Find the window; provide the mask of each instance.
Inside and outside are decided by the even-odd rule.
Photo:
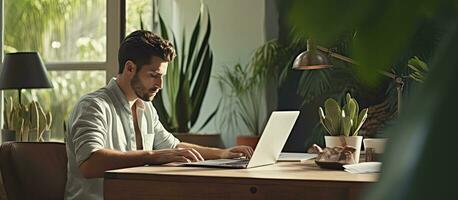
[[[119,43],[120,27],[120,0],[42,0],[38,1],[22,0],[4,0],[2,9],[3,17],[1,22],[4,28],[1,36],[4,40],[1,46],[4,53],[23,51],[35,51],[39,52],[48,70],[48,78],[52,81],[54,88],[50,89],[42,89],[22,90],[23,102],[27,102],[33,99],[38,101],[44,109],[52,112],[53,120],[51,130],[52,140],[63,140],[63,123],[68,117],[76,102],[82,95],[95,90],[105,85],[107,79],[117,73],[117,52]],[[5,90],[4,95],[0,95],[3,105],[3,98],[10,96],[17,100],[17,90]],[[4,118],[0,117],[2,123]]]
[[[106,0],[69,0],[65,1],[53,0],[29,1],[31,0],[4,0],[4,49],[5,53],[21,51],[38,51],[44,60],[50,62],[67,62],[90,61],[105,61],[106,57]]]
[[[126,0],[126,35],[136,30],[142,29],[147,30],[151,30],[149,31],[155,30],[158,25],[159,20],[158,15],[152,13],[157,13],[157,5],[158,5],[156,0],[149,1],[141,0]],[[155,22],[153,25],[153,14],[155,17]]]

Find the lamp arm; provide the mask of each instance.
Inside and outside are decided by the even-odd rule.
[[[327,48],[320,46],[316,46],[317,49],[324,52],[337,59],[353,64],[358,65],[358,63],[352,59],[350,58],[336,53]]]
[[[403,77],[397,76],[394,74],[386,71],[380,70],[378,70],[378,74],[379,73],[394,80],[396,82],[397,98],[397,109],[398,115],[399,115],[401,108],[401,98],[404,82]],[[354,60],[350,58],[336,53],[331,51],[330,49],[320,46],[317,45],[316,48],[319,50],[324,52],[328,54],[332,57],[355,65],[359,64]]]
[[[320,46],[316,46],[317,49],[324,52],[328,54],[332,57],[355,65],[359,65],[356,61],[350,58],[336,53],[327,48]],[[379,70],[378,73],[379,73],[390,78],[395,79],[397,78],[395,74],[385,71]]]

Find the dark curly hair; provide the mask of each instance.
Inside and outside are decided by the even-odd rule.
[[[173,45],[168,41],[163,39],[157,35],[149,31],[143,30],[138,30],[131,33],[121,42],[118,54],[119,69],[118,73],[120,74],[123,72],[125,64],[128,60],[130,60],[137,65],[137,71],[141,69],[142,66],[150,63],[153,56],[157,56],[164,60],[164,61],[169,62],[173,60],[175,56],[175,51]]]

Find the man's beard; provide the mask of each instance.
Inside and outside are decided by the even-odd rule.
[[[131,81],[131,86],[133,89],[137,97],[143,100],[144,101],[152,101],[156,93],[155,93],[158,89],[155,87],[149,89],[149,90],[144,87],[140,81],[139,77],[137,72],[134,77]],[[149,94],[152,93],[152,95]]]

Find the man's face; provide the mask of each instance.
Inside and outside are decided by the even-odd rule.
[[[158,57],[154,56],[151,60],[150,64],[144,65],[141,68],[134,76],[131,81],[131,86],[135,93],[137,97],[145,101],[152,101],[157,92],[163,87],[163,78],[166,73],[168,63]]]

